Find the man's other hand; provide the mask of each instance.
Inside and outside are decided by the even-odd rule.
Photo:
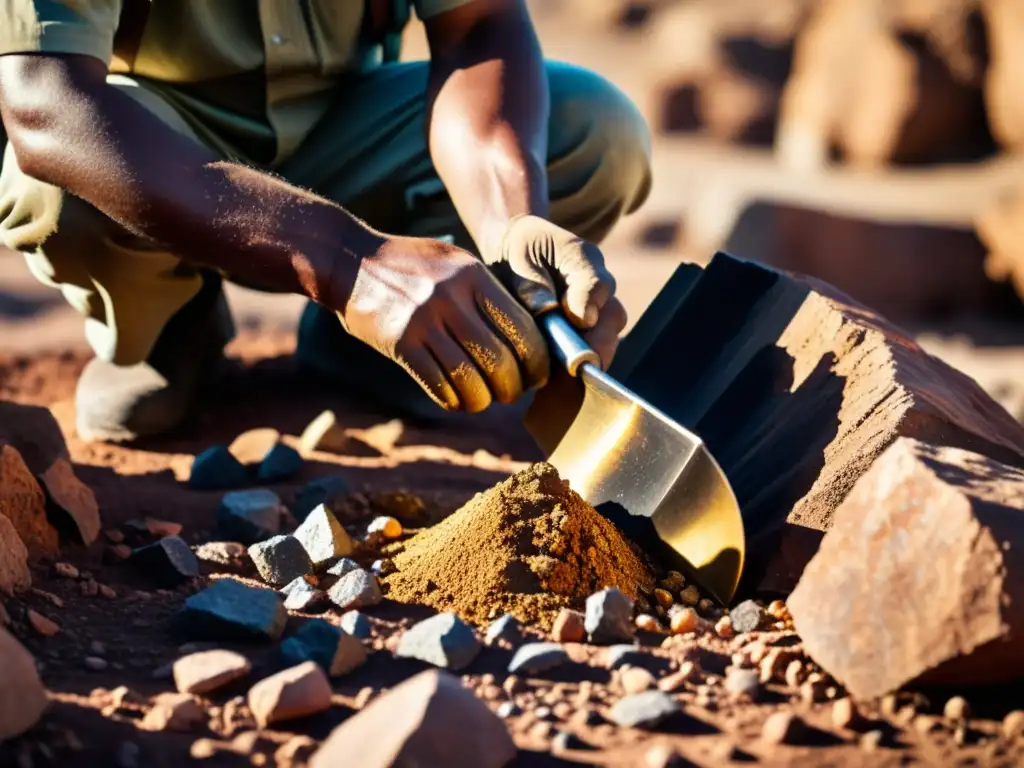
[[[558,305],[573,325],[582,331],[585,339],[599,353],[604,369],[610,365],[621,333],[627,322],[626,310],[615,296],[616,282],[605,266],[603,254],[597,246],[539,216],[521,215],[511,220],[502,239],[500,252],[493,261],[496,272],[532,313],[537,314]]]
[[[469,253],[436,239],[387,236],[377,250],[363,257],[347,300],[329,301],[350,333],[402,365],[444,409],[480,412],[493,402],[512,403],[532,387],[542,386],[548,379],[549,363],[546,343],[531,314],[508,292],[483,263]]]

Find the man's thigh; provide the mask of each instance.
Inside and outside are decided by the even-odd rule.
[[[473,247],[429,156],[426,131],[428,62],[414,62],[382,66],[342,87],[337,102],[292,158],[277,169],[285,178],[336,201],[374,227],[390,233],[432,237],[451,236],[463,247]],[[618,218],[636,208],[646,196],[650,183],[650,136],[641,114],[618,89],[596,74],[569,64],[546,62],[551,98],[548,138],[548,177],[552,220],[595,242],[600,241]]]

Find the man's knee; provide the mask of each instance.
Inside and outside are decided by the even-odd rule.
[[[578,233],[593,240],[601,238],[620,217],[637,209],[648,198],[651,182],[651,138],[649,129],[640,111],[617,87],[595,73],[572,65],[549,63],[548,70],[551,93],[551,119],[549,133],[549,175],[553,198],[569,196],[590,210],[597,233]]]

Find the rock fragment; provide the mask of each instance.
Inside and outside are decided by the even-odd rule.
[[[648,690],[654,688],[656,683],[653,675],[647,670],[642,667],[628,666],[622,670],[620,677],[621,684],[626,694],[637,694]]]
[[[282,482],[296,475],[303,467],[304,461],[301,455],[293,448],[283,443],[278,442],[271,447],[258,466],[256,475],[258,482],[272,484]]]
[[[429,670],[407,680],[374,701],[334,730],[311,759],[309,768],[333,768],[347,763],[353,755],[358,755],[362,768],[384,768],[397,765],[470,766],[477,768],[503,768],[515,758],[517,750],[503,722],[481,701],[463,687],[459,678],[439,670]]]
[[[305,485],[296,497],[292,511],[295,518],[299,521],[304,521],[307,515],[321,504],[333,513],[337,512],[341,504],[353,491],[352,487],[346,478],[340,475],[332,475],[312,480]]]
[[[330,600],[326,592],[313,586],[303,577],[298,577],[284,587],[281,591],[285,596],[284,606],[286,610],[310,613],[322,613],[330,607]]]
[[[48,695],[40,680],[35,661],[30,653],[6,629],[0,628],[0,742],[7,741],[31,728],[40,718],[48,705]]]
[[[442,613],[418,623],[404,633],[399,640],[395,655],[399,657],[418,659],[442,668],[458,671],[469,665],[476,657],[481,649],[481,645],[472,629],[454,614]]]
[[[745,633],[757,631],[764,616],[764,611],[757,603],[752,600],[747,600],[742,602],[730,611],[729,615],[733,630],[738,633]]]
[[[362,569],[359,569],[348,573],[340,579],[327,593],[334,604],[343,611],[371,607],[380,603],[383,597],[379,584],[375,576]]]
[[[534,675],[547,671],[563,664],[569,660],[568,655],[559,643],[541,642],[523,644],[515,653],[508,666],[509,674]]]
[[[669,623],[671,631],[675,634],[685,634],[696,631],[700,625],[701,620],[700,617],[692,607],[682,606],[675,606],[669,613]]]
[[[5,515],[0,514],[0,592],[9,595],[27,589],[31,586],[31,574],[28,564],[28,552],[13,525]]]
[[[400,522],[396,518],[388,516],[378,516],[371,521],[367,528],[367,534],[380,536],[385,541],[393,540],[401,537],[403,533],[403,528]]]
[[[153,698],[151,709],[147,712],[140,726],[143,730],[156,731],[168,731],[188,732],[198,727],[206,721],[206,715],[199,703],[192,695],[184,693],[161,693]]]
[[[485,634],[485,641],[487,645],[502,645],[513,646],[522,639],[521,627],[517,619],[512,614],[504,614],[489,625]]]
[[[247,555],[247,547],[239,542],[219,541],[205,543],[195,547],[194,552],[197,558],[201,561],[230,566],[238,566]]]
[[[78,479],[69,460],[65,458],[58,458],[45,471],[38,475],[39,481],[51,505],[71,519],[79,538],[85,546],[89,546],[96,540],[102,527],[99,508],[93,491]]]
[[[344,428],[338,423],[336,415],[330,410],[325,410],[309,423],[300,437],[299,444],[299,451],[304,456],[308,456],[315,451],[321,451],[336,452],[343,447],[347,439]]]
[[[260,575],[268,583],[280,587],[313,572],[313,567],[307,552],[302,543],[291,535],[277,535],[249,547],[248,552]]]
[[[247,675],[251,669],[251,664],[245,656],[232,651],[221,649],[216,649],[188,654],[174,662],[172,672],[176,688],[181,693],[200,695],[209,693],[225,686]]]
[[[204,590],[188,598],[178,618],[179,629],[194,640],[277,640],[282,633],[288,616],[277,593],[245,585],[232,579],[225,578],[216,581]]]
[[[8,518],[25,546],[30,560],[35,561],[41,558],[55,558],[59,552],[59,539],[57,530],[51,525],[46,515],[46,498],[38,483],[19,452],[12,446],[0,441],[0,513]]]
[[[281,516],[286,510],[275,493],[267,489],[254,489],[243,491],[235,491],[225,494],[218,509],[216,521],[218,534],[225,539],[249,545],[262,541],[277,534],[280,529]]]
[[[362,567],[354,560],[347,557],[342,557],[338,562],[331,566],[326,572],[330,576],[342,577],[353,571],[359,570]]]
[[[309,716],[329,709],[331,705],[331,688],[326,673],[319,665],[311,661],[307,661],[282,671],[259,682],[250,689],[247,699],[249,707],[259,727],[264,728],[273,723]]]
[[[365,639],[371,637],[371,625],[369,619],[363,614],[356,610],[349,610],[340,617],[339,625],[341,630],[359,639]]]
[[[242,487],[248,482],[248,475],[246,469],[230,451],[226,446],[217,445],[209,448],[196,456],[191,469],[189,480],[189,487],[196,490],[227,490]]]
[[[1024,471],[960,449],[941,447],[901,438],[876,461],[837,509],[832,526],[787,604],[808,654],[859,699],[873,699],[914,682],[923,685],[984,685],[1024,677],[1024,657],[1011,650],[1024,636],[1024,561],[1012,554],[1024,548]],[[928,605],[928,611],[907,613],[906,605]]]
[[[586,603],[585,628],[592,642],[599,643],[609,643],[632,640],[634,633],[634,627],[632,621],[633,601],[616,588],[612,587],[596,593],[588,597]]]
[[[757,701],[760,691],[760,681],[758,671],[749,669],[730,668],[727,672],[724,686],[726,691],[735,697],[752,701]]]
[[[970,717],[971,709],[967,701],[963,697],[955,696],[949,699],[944,706],[943,711],[943,716],[948,720],[955,722],[961,722]]]
[[[774,745],[779,744],[794,744],[800,741],[806,731],[806,725],[800,717],[790,712],[781,711],[771,714],[762,726],[761,738],[765,743]]]
[[[558,642],[581,642],[585,639],[587,632],[585,625],[586,618],[583,613],[567,608],[563,608],[556,617],[552,627],[552,637]]]
[[[341,524],[325,505],[321,504],[308,514],[294,533],[295,538],[304,546],[314,566],[319,568],[334,564],[340,558],[352,554],[354,547],[352,540]]]
[[[60,627],[57,623],[32,609],[26,611],[26,617],[35,632],[41,636],[46,637],[52,637],[59,633]]]
[[[610,710],[608,715],[610,720],[619,726],[632,728],[653,729],[667,719],[681,712],[681,707],[672,697],[658,690],[654,690],[626,696],[619,700]]]
[[[308,661],[316,662],[332,677],[340,676],[352,671],[362,665],[367,658],[366,649],[358,639],[321,619],[315,619],[306,623],[293,635],[282,642],[280,649],[283,658],[292,666]]]
[[[157,585],[167,588],[173,588],[200,575],[198,560],[194,552],[180,536],[170,536],[134,550],[128,561]]]

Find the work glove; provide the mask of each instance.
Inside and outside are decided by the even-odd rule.
[[[546,343],[529,311],[510,294],[483,262],[464,250],[432,238],[388,237],[375,252],[362,257],[348,296],[329,300],[347,331],[402,366],[438,404],[447,410],[484,411],[494,400],[505,404],[515,402],[527,389],[545,384],[550,369]]]
[[[603,255],[598,247],[543,218],[533,215],[520,215],[510,220],[501,242],[500,251],[489,258],[492,267],[505,284],[534,315],[559,307],[568,319],[581,333],[590,346],[600,355],[603,367],[607,368],[613,358],[620,334],[627,322],[626,310],[615,296],[616,280],[606,268]]]

